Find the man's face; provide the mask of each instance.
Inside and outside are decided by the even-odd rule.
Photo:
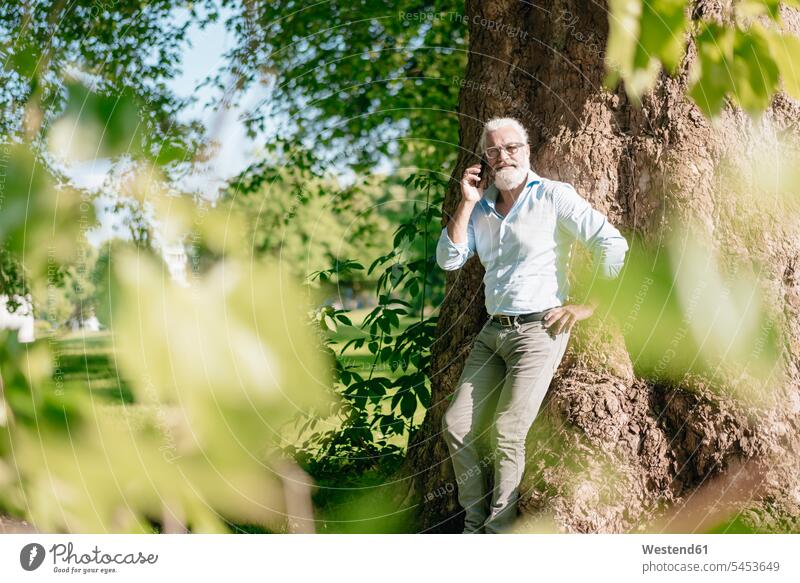
[[[515,143],[524,143],[524,139],[513,126],[504,126],[488,133],[486,138],[485,147],[485,151],[490,151],[491,147],[504,146]],[[487,157],[489,164],[496,170],[509,166],[513,166],[517,167],[529,160],[529,149],[526,144],[524,147],[517,149],[516,153],[512,155],[508,153],[505,149],[500,150],[498,158]]]
[[[500,149],[497,156],[493,157],[487,154],[492,152],[491,147],[506,146],[523,143],[524,139],[513,126],[503,126],[487,134],[485,146],[487,160],[494,172],[495,185],[502,190],[509,190],[515,188],[524,180],[530,167],[529,154],[529,148],[527,144],[518,148],[512,155],[504,148]]]

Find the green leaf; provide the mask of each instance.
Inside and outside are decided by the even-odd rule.
[[[393,298],[395,299],[391,299],[389,303],[399,304],[408,307],[412,307],[412,304],[407,301],[399,299],[400,298]]]
[[[394,415],[381,415],[379,426],[381,431],[385,434],[391,430],[392,426],[396,421]]]
[[[321,316],[320,322],[323,329],[326,329],[332,332],[336,332],[338,328],[336,321],[332,318],[326,313]]]
[[[366,272],[369,276],[377,266],[385,263],[393,258],[396,254],[394,250],[387,254],[379,257],[375,260],[374,260]]]
[[[98,157],[114,157],[127,153],[135,156],[141,153],[142,130],[141,107],[134,95],[128,90],[115,94],[106,94],[90,90],[81,83],[71,82],[67,84],[68,98],[66,110],[62,118],[55,122],[50,132],[50,142],[61,155],[76,160],[89,160]]]
[[[689,92],[690,96],[707,116],[713,116],[721,110],[724,104],[725,97],[733,88],[730,72],[733,68],[730,59],[732,59],[735,30],[724,28],[714,23],[703,23],[700,33],[696,37],[696,44],[698,57],[693,66],[692,77],[696,79]]]
[[[779,78],[778,66],[772,54],[775,43],[770,41],[771,35],[760,25],[756,23],[746,30],[722,27],[713,23],[704,23],[702,31],[697,37],[698,59],[692,74],[695,81],[690,90],[690,95],[707,116],[713,116],[721,110],[728,95],[753,116],[767,108],[773,95],[778,88]]]
[[[405,393],[400,391],[396,391],[393,395],[391,400],[390,407],[393,411],[396,408],[401,399]]]
[[[796,99],[800,99],[800,38],[789,34],[771,33],[768,37],[769,44],[774,58],[779,70],[783,83],[784,90],[791,96]]]
[[[371,397],[372,396],[383,396],[385,393],[385,389],[382,382],[381,383],[380,378],[376,378],[366,382],[366,387]]]
[[[645,2],[642,15],[640,41],[641,45],[638,51],[636,64],[646,66],[651,56],[659,59],[666,70],[674,74],[684,55],[685,44],[686,40],[685,36],[688,24],[686,16],[686,0],[658,0]]]
[[[401,414],[405,417],[409,419],[413,418],[417,405],[417,398],[413,393],[409,392],[404,392],[400,405],[401,410]]]
[[[780,4],[780,0],[740,0],[734,6],[737,17],[751,18],[763,15],[767,15],[774,20],[778,21],[780,14],[779,10]]]
[[[686,15],[686,0],[609,0],[609,36],[606,55],[607,85],[613,87],[622,79],[625,83],[627,94],[635,101],[639,101],[642,95],[653,86],[662,64],[670,73],[675,73],[684,55],[688,22]]]
[[[742,108],[754,115],[764,110],[768,107],[773,94],[777,91],[779,83],[779,74],[777,65],[771,53],[771,49],[765,29],[760,24],[754,24],[747,30],[736,30],[733,56],[735,92],[733,96]]]
[[[426,408],[430,406],[430,393],[427,387],[423,381],[417,388],[417,394],[421,403]]]
[[[351,326],[353,325],[351,320],[346,316],[343,314],[337,314],[336,317],[339,321],[346,325]]]

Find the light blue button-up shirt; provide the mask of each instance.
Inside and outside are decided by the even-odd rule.
[[[572,243],[578,239],[590,250],[601,277],[608,279],[617,278],[629,246],[622,234],[568,184],[540,177],[529,169],[526,185],[506,216],[500,216],[495,207],[498,190],[494,184],[487,188],[482,199],[474,208],[468,223],[467,244],[456,244],[450,239],[446,226],[441,232],[436,251],[437,264],[444,270],[458,270],[476,251],[485,269],[484,281],[486,309],[490,315],[502,314],[515,315],[545,310],[565,304],[569,293],[568,270]]]

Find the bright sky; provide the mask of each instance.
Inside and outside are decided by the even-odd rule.
[[[220,140],[222,147],[212,165],[212,178],[228,178],[238,173],[250,162],[254,143],[246,137],[243,124],[237,118],[266,94],[259,92],[259,86],[239,100],[241,105],[233,110],[225,112],[204,110],[203,106],[212,96],[211,89],[205,87],[198,92],[197,87],[207,76],[221,70],[224,65],[223,54],[234,46],[235,38],[224,28],[225,13],[219,21],[208,26],[203,31],[193,25],[188,34],[190,45],[184,56],[182,74],[168,84],[179,97],[187,97],[197,94],[198,99],[194,106],[185,111],[183,119],[200,118],[208,129],[208,135]]]

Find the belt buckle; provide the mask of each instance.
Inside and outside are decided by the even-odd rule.
[[[501,325],[508,326],[514,325],[513,324],[514,320],[512,316],[505,315],[501,315],[499,316]]]

